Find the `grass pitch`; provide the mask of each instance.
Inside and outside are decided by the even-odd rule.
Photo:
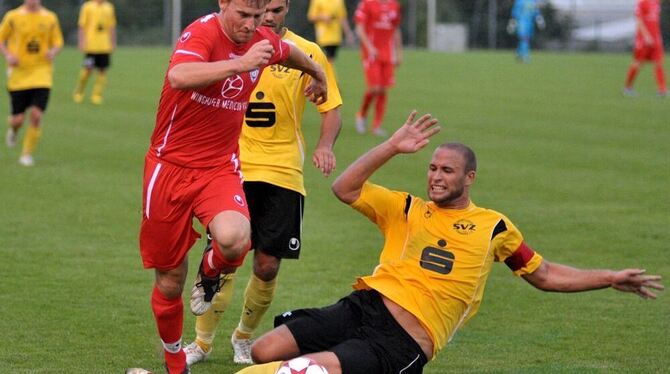
[[[651,273],[670,275],[668,248],[670,216],[670,99],[657,100],[649,66],[644,68],[637,83],[638,99],[622,99],[620,92],[629,60],[629,55],[535,53],[532,64],[516,64],[511,52],[447,54],[408,51],[390,96],[385,128],[397,129],[412,108],[440,118],[443,129],[426,151],[394,159],[372,178],[377,183],[425,196],[425,171],[433,145],[450,139],[465,142],[476,150],[481,165],[472,198],[479,205],[502,211],[522,229],[528,243],[550,260],[585,267],[644,267]],[[0,373],[121,373],[127,367],[139,366],[162,372],[162,358],[149,303],[153,273],[142,269],[136,242],[141,212],[141,182],[143,155],[147,149],[169,50],[122,48],[114,55],[104,106],[76,105],[70,100],[81,56],[69,48],[57,59],[56,78],[34,169],[17,165],[20,149],[0,148],[0,349]],[[611,290],[571,295],[542,293],[512,276],[504,265],[496,265],[479,314],[426,369],[425,373],[595,373],[664,372],[670,365],[670,297],[666,293],[653,303]],[[307,197],[302,260],[283,262],[277,296],[259,332],[269,330],[273,315],[292,308],[330,304],[347,293],[356,275],[370,274],[377,260],[382,238],[372,224],[333,197],[328,187],[334,178],[325,179],[307,161],[306,170]],[[339,171],[380,140],[354,133],[353,120],[363,88],[357,52],[344,50],[336,65],[344,100],[344,125],[336,149]],[[235,300],[223,319],[211,359],[193,368],[194,373],[234,373],[228,338],[239,317],[241,298],[250,267],[247,263],[239,272]],[[312,149],[318,135],[318,115],[310,108],[303,127]],[[191,253],[191,272],[185,288],[190,289],[203,244],[199,242]],[[194,320],[186,310],[184,341],[192,341]],[[7,115],[8,97],[4,95],[0,115]]]

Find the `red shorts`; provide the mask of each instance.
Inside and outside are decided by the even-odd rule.
[[[393,63],[389,62],[384,62],[376,60],[371,61],[369,60],[363,60],[363,67],[368,87],[378,86],[387,88],[393,86],[395,83],[394,75],[395,67]]]
[[[657,62],[662,61],[664,54],[663,45],[660,43],[656,43],[652,45],[647,45],[643,43],[636,43],[635,47],[633,52],[635,60],[640,61],[652,61]]]
[[[145,160],[143,191],[143,215],[139,238],[141,255],[144,267],[165,270],[175,269],[183,262],[189,250],[200,237],[199,233],[191,226],[194,216],[206,227],[218,213],[229,210],[239,212],[249,219],[248,207],[242,186],[242,179],[237,167],[238,161],[232,161],[224,165],[212,168],[200,169],[185,168],[166,163],[149,156]]]

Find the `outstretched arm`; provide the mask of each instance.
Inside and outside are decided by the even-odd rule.
[[[416,111],[412,111],[407,120],[390,138],[372,149],[352,163],[336,180],[332,186],[333,193],[344,203],[351,204],[359,198],[363,184],[376,170],[397,154],[404,153],[414,153],[426,146],[430,138],[440,130],[436,120],[429,114],[424,115],[415,121]]]
[[[645,275],[645,269],[626,269],[618,271],[601,269],[591,270],[580,269],[544,260],[536,271],[522,277],[535,287],[544,291],[561,292],[579,292],[607,288],[611,287],[623,292],[632,292],[643,298],[656,299],[656,294],[650,290],[663,290],[664,286],[660,282],[662,276],[654,275]]]

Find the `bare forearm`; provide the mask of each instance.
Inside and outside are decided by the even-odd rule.
[[[323,148],[332,149],[340,132],[342,120],[341,122],[340,106],[325,113],[321,114],[321,127],[320,136],[316,148]]]
[[[345,170],[336,180],[332,185],[332,189],[335,195],[344,203],[351,204],[359,198],[363,184],[367,181],[372,174],[389,160],[400,152],[389,141],[385,141],[372,149],[358,159]]]
[[[360,41],[366,48],[370,49],[370,47],[372,47],[370,42],[362,26],[357,24],[355,27],[355,31],[356,35]]]
[[[536,287],[545,291],[558,292],[576,292],[600,289],[611,287],[616,272],[609,270],[590,270],[580,269],[560,264],[552,263],[544,261],[542,266],[534,273],[525,278]]]
[[[219,81],[238,73],[242,72],[239,65],[238,60],[226,60],[214,62],[191,62],[179,64],[170,69],[168,73],[168,79],[172,88],[181,90],[205,87]]]
[[[323,72],[322,71],[321,68],[311,59],[303,52],[297,48],[291,48],[290,52],[289,57],[282,65],[291,68],[300,70],[313,77],[318,79],[322,79],[324,77],[317,75]]]

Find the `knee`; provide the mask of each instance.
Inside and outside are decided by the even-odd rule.
[[[183,291],[183,285],[175,280],[168,278],[163,277],[156,280],[156,285],[161,294],[168,299],[173,299],[181,296]]]
[[[14,115],[13,115],[9,117],[9,121],[11,126],[13,127],[17,127],[23,124],[25,117],[23,113],[18,114]]]
[[[236,259],[245,254],[249,247],[250,243],[250,231],[249,227],[244,225],[236,228],[230,227],[218,235],[215,239],[219,248],[220,248],[224,258],[231,261]]]
[[[259,256],[257,253],[254,257],[253,271],[256,276],[260,279],[265,282],[269,282],[276,278],[279,271],[280,265],[279,259],[273,256],[265,256],[263,261],[258,260]],[[260,251],[257,248],[256,251]]]
[[[39,124],[41,121],[42,115],[42,111],[36,108],[33,108],[30,112],[30,120],[33,125],[39,125]]]

